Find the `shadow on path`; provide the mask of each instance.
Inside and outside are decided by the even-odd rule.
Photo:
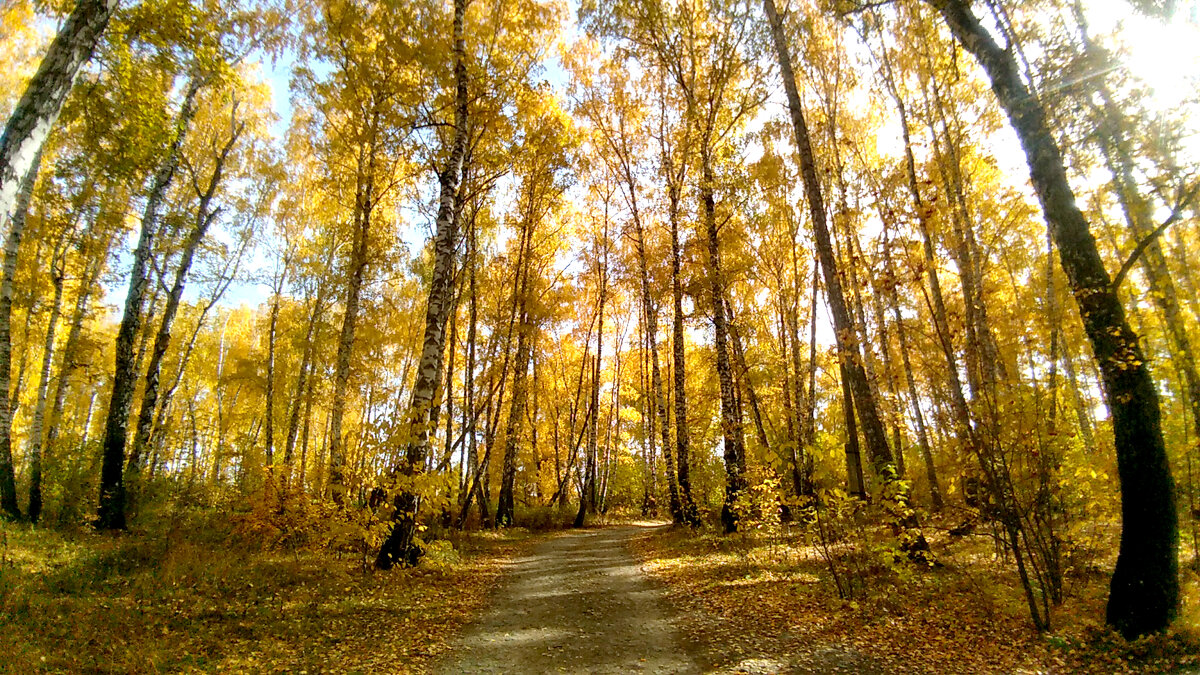
[[[701,671],[684,649],[659,590],[646,579],[624,544],[640,529],[634,525],[593,530],[573,531],[540,544],[531,554],[515,562],[493,598],[490,609],[464,632],[434,671],[440,673],[697,673]]]

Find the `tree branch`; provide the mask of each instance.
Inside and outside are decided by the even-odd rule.
[[[1111,283],[1111,289],[1115,293],[1119,288],[1129,272],[1147,248],[1165,232],[1168,227],[1181,219],[1182,212],[1195,197],[1200,189],[1199,182],[1190,192],[1181,198],[1169,217],[1154,230],[1141,239],[1117,273]]]

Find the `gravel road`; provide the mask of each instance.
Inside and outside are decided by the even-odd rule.
[[[531,554],[514,562],[493,597],[490,608],[459,637],[445,659],[435,666],[436,673],[700,673],[701,669],[685,650],[660,591],[648,581],[624,545],[639,529],[627,526],[570,532],[541,543]]]

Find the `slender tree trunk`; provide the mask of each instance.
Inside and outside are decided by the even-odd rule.
[[[368,257],[371,220],[375,198],[375,183],[376,145],[374,139],[368,141],[369,148],[360,150],[355,205],[355,227],[342,324],[335,364],[334,389],[330,412],[329,481],[331,499],[340,506],[345,498],[345,468],[346,460],[342,427],[349,386],[350,366],[357,329],[357,322]],[[378,125],[377,113],[368,133],[375,133]]]
[[[700,524],[698,511],[691,493],[686,384],[686,362],[681,264],[682,252],[679,229],[679,213],[681,193],[681,179],[668,186],[672,257],[671,266],[673,314],[672,323],[672,344],[675,429],[675,454],[681,511],[686,522],[694,528]]]
[[[862,499],[867,499],[867,491],[863,473],[858,430],[855,414],[854,401],[849,378],[845,364],[843,362],[840,367],[842,398],[843,419],[846,430],[846,440],[844,448],[847,478],[847,492],[852,496]]]
[[[34,523],[38,522],[42,508],[43,442],[44,420],[53,358],[55,353],[55,340],[58,323],[60,317],[64,282],[66,246],[64,241],[59,245],[51,262],[51,275],[54,288],[54,296],[47,324],[35,408],[29,434],[30,479],[28,513],[29,520]]]
[[[597,341],[596,353],[592,373],[590,411],[587,421],[587,444],[584,477],[580,498],[580,505],[574,523],[574,528],[584,527],[587,513],[595,513],[598,506],[597,493],[597,470],[599,407],[599,393],[603,359],[604,321],[604,311],[607,298],[608,262],[607,256],[608,242],[608,225],[606,212],[603,236],[604,254],[597,254],[597,268],[599,285]]]
[[[138,374],[135,361],[134,343],[141,329],[144,298],[148,281],[148,269],[159,227],[159,213],[180,161],[183,142],[196,110],[195,101],[202,83],[199,77],[192,77],[177,116],[172,143],[165,159],[155,175],[143,214],[138,242],[133,254],[133,262],[123,314],[116,340],[115,371],[109,406],[105,421],[97,528],[109,530],[125,529],[125,487],[123,479],[128,421]]]
[[[412,477],[420,472],[428,452],[430,427],[437,421],[429,419],[434,396],[440,384],[446,317],[450,309],[453,291],[452,274],[457,239],[458,203],[458,184],[465,155],[468,133],[468,80],[465,60],[464,17],[468,0],[454,0],[453,43],[455,86],[455,126],[448,159],[439,176],[440,189],[435,241],[435,262],[427,307],[424,337],[418,371],[411,398],[409,418],[412,439],[408,444],[401,472]],[[387,570],[399,561],[414,565],[420,553],[413,545],[420,496],[406,490],[397,498],[394,524],[376,559],[376,567]]]
[[[902,478],[906,476],[906,466],[903,441],[900,430],[902,400],[897,390],[890,333],[884,312],[881,284],[877,276],[871,275],[869,280],[873,315],[878,331],[879,350],[883,375],[887,390],[886,399],[895,403],[889,404],[889,417],[891,418],[894,443],[894,452],[898,475]],[[861,244],[856,235],[851,238],[861,260],[866,261],[865,255],[861,248]],[[876,384],[876,393],[880,388]]]
[[[809,395],[805,395],[799,328],[798,308],[801,282],[797,255],[794,246],[792,253],[794,288],[792,302],[786,317],[790,334],[791,356],[794,373],[793,393],[796,409],[797,444],[794,480],[798,496],[811,495],[813,491],[811,452],[815,425],[815,393],[816,351],[815,346],[816,306],[818,293],[819,273],[816,265],[813,266],[813,277],[809,316],[810,340],[808,377],[809,381]]]
[[[512,527],[515,513],[515,500],[514,496],[520,428],[524,417],[528,397],[527,382],[534,326],[528,305],[529,281],[533,223],[528,221],[523,242],[526,251],[520,257],[523,263],[513,301],[518,305],[517,348],[514,363],[510,408],[505,433],[505,447],[500,489],[496,514],[496,527]]]
[[[779,305],[779,338],[781,349],[781,363],[784,373],[784,380],[782,388],[786,427],[789,446],[789,455],[793,492],[794,496],[799,497],[805,495],[805,481],[800,457],[801,435],[800,400],[793,403],[793,392],[797,390],[796,384],[801,374],[791,361],[791,354],[795,352],[786,316],[787,312],[780,298]]]
[[[934,511],[941,511],[944,505],[923,412],[920,406],[918,391],[911,362],[909,343],[900,311],[896,288],[893,284],[890,293],[892,315],[896,328],[904,371],[915,425],[917,430],[918,442],[929,485],[931,503]],[[894,281],[898,279],[891,254],[890,240],[884,239],[885,255],[889,278]]]
[[[198,316],[196,322],[178,360],[175,375],[160,397],[156,408],[148,441],[152,454],[149,466],[149,477],[154,476],[158,462],[158,456],[164,443],[164,437],[167,432],[167,422],[175,393],[184,378],[200,332],[203,328],[207,317],[223,296],[233,282],[245,251],[252,241],[245,237],[233,263],[228,263],[222,275],[223,279],[218,285],[211,296],[207,299]]]
[[[636,201],[636,184],[631,171],[626,164],[626,178],[635,229],[635,245],[637,250],[641,287],[642,312],[646,329],[645,341],[649,348],[651,367],[650,379],[652,408],[657,417],[657,426],[661,439],[668,481],[669,506],[673,521],[678,524],[684,522],[685,517],[677,483],[675,459],[671,449],[670,428],[658,349],[658,312],[651,299],[644,229]],[[651,435],[655,431],[651,422]]]
[[[638,323],[639,353],[638,366],[638,380],[643,440],[643,495],[641,509],[642,517],[648,517],[657,514],[657,452],[655,436],[656,432],[654,403],[652,397],[650,370],[650,355],[644,311]],[[668,471],[667,480],[674,481],[674,471]],[[664,453],[669,453],[669,449],[664,448]],[[677,488],[675,494],[677,501],[678,493]]]
[[[305,489],[305,483],[311,426],[315,378],[309,378],[303,396],[304,406],[300,461],[296,484],[299,491],[303,493]],[[299,399],[295,404],[299,407]]]
[[[318,288],[313,303],[313,307],[308,319],[305,335],[304,347],[297,375],[284,449],[284,463],[290,466],[294,456],[294,450],[301,421],[300,411],[305,392],[311,390],[311,384],[305,384],[311,377],[316,347],[316,329],[324,310],[326,295],[323,288]],[[330,264],[336,247],[331,245],[326,255],[326,268]],[[306,412],[304,424],[308,424]],[[305,402],[306,410],[309,404]]]
[[[1060,150],[1048,127],[1042,105],[1022,80],[1013,54],[998,46],[964,0],[929,0],[946,21],[955,36],[980,62],[1026,153],[1032,181],[1057,243],[1061,264],[1068,278],[1104,381],[1112,418],[1122,495],[1122,533],[1119,553],[1111,584],[1107,613],[1107,622],[1129,638],[1164,629],[1178,612],[1179,588],[1176,545],[1178,537],[1173,483],[1162,434],[1158,396],[1136,334],[1130,327],[1084,217],[1069,185]]]
[[[726,534],[737,530],[737,522],[734,505],[746,486],[744,436],[742,419],[737,409],[732,368],[730,362],[724,284],[722,274],[714,196],[715,178],[711,163],[711,144],[706,135],[701,150],[701,179],[699,192],[702,218],[708,257],[708,280],[712,302],[715,358],[720,391],[722,436],[725,467],[725,494],[721,514],[722,523]]]
[[[225,164],[231,151],[236,144],[244,125],[233,122],[230,137],[216,158],[213,170],[204,193],[200,194],[192,230],[188,234],[184,242],[174,279],[166,301],[147,367],[141,405],[128,462],[130,477],[135,478],[142,468],[143,452],[150,438],[158,396],[162,363],[170,344],[171,332],[183,291],[196,251],[219,212],[210,207],[221,180]],[[232,115],[236,116],[236,104]]]
[[[750,373],[732,305],[726,298],[726,314],[728,318],[730,345],[736,362],[741,381],[745,390],[746,397],[750,405],[758,441],[764,451],[769,453],[770,449],[769,437],[763,419],[758,397],[750,378]]]
[[[809,340],[808,385],[803,429],[801,433],[806,453],[802,458],[805,462],[804,472],[809,488],[813,488],[813,464],[812,457],[809,453],[814,446],[816,426],[816,384],[817,362],[816,318],[817,300],[820,288],[820,276],[818,265],[814,262],[812,290],[810,301],[809,326]]]
[[[476,349],[478,319],[477,256],[475,223],[472,219],[467,235],[468,259],[466,266],[469,276],[469,317],[467,341],[467,360],[465,376],[465,410],[470,412],[469,418],[464,417],[467,449],[465,474],[464,478],[465,486],[460,512],[459,527],[463,526],[473,497],[478,493],[478,483],[477,479],[480,470],[477,443],[476,421],[478,415],[475,389]]]
[[[276,360],[278,325],[282,291],[285,284],[291,261],[290,251],[283,256],[282,267],[274,284],[267,337],[268,351],[266,369],[265,434],[265,453],[268,466],[273,464],[274,457],[275,437],[274,422],[276,405],[275,400]]]
[[[896,479],[896,469],[883,425],[863,367],[862,354],[855,338],[856,331],[846,303],[838,273],[817,172],[781,18],[776,11],[774,0],[764,0],[764,7],[769,21],[775,48],[783,79],[800,157],[801,169],[809,204],[816,245],[825,282],[826,293],[834,323],[840,359],[843,363],[867,446],[876,474],[888,482]]]
[[[12,347],[11,320],[15,277],[20,245],[36,179],[41,162],[41,150],[39,145],[32,167],[27,173],[16,200],[15,209],[8,219],[9,231],[5,240],[2,276],[0,283],[0,510],[7,519],[19,519],[21,515],[17,499],[14,468],[11,447],[11,429],[20,387],[20,377],[15,391],[10,392],[10,384],[12,360]]]
[[[86,258],[85,268],[74,304],[69,330],[61,352],[61,361],[55,387],[55,391],[47,425],[45,446],[48,452],[54,452],[60,430],[71,372],[77,367],[75,360],[82,333],[82,329],[91,295],[102,271],[112,237],[107,235],[103,237],[104,243],[99,249],[91,251],[90,259]]]
[[[925,203],[919,187],[907,111],[904,101],[890,76],[890,64],[885,60],[892,95],[897,105],[905,151],[905,166],[907,183],[919,232],[921,236],[924,266],[928,280],[932,314],[936,336],[947,364],[946,372],[954,415],[959,434],[964,438],[974,439],[975,435],[958,369],[957,356],[954,350],[945,302],[938,272],[938,267],[929,219],[933,209]]]

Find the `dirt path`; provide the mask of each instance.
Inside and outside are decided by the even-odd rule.
[[[625,547],[626,542],[639,528],[627,526],[566,533],[541,544],[529,555],[516,561],[494,596],[490,609],[466,630],[434,670],[439,673],[627,673],[697,673],[701,670],[685,651],[660,592],[645,577]]]

